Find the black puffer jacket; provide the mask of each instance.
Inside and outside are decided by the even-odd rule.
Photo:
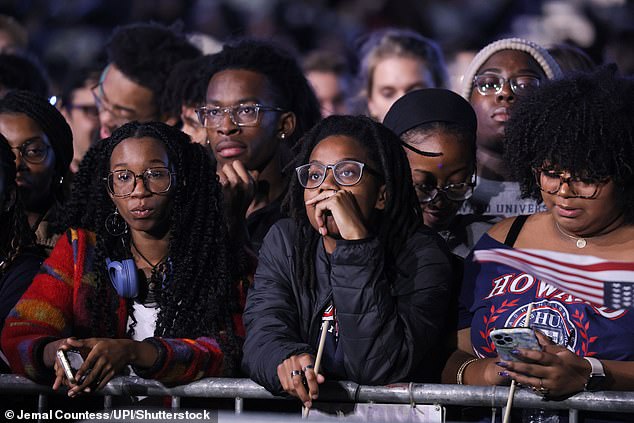
[[[316,253],[317,286],[314,292],[298,287],[292,256],[295,225],[291,219],[283,219],[274,225],[264,240],[253,287],[249,291],[244,317],[247,334],[244,349],[243,368],[252,379],[277,395],[283,391],[277,375],[277,366],[289,356],[307,352],[315,355],[323,309],[332,301],[336,308],[339,327],[339,348],[344,347],[344,364],[348,380],[363,384],[379,385],[402,381],[426,381],[426,359],[439,342],[448,309],[452,272],[448,256],[441,239],[428,228],[422,228],[408,240],[397,260],[398,274],[391,285],[384,274],[383,250],[377,238],[354,241],[337,241],[337,246],[329,260],[321,242]]]

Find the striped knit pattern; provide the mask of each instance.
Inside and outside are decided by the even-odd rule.
[[[54,370],[45,368],[42,361],[42,349],[47,343],[57,339],[73,336],[83,338],[99,336],[98,329],[93,328],[87,300],[95,289],[95,275],[89,271],[93,268],[95,234],[81,229],[71,230],[59,239],[53,251],[28,289],[7,317],[2,336],[2,349],[9,360],[13,372],[41,382],[48,382],[52,380]],[[196,339],[176,339],[150,338],[146,341],[152,343],[159,351],[159,358],[151,369],[134,369],[142,377],[158,380],[167,384],[178,384],[187,383],[204,377],[221,376],[234,376],[225,374],[223,365],[224,354],[218,342],[211,338],[203,337]],[[117,313],[111,317],[117,321],[117,337],[122,338],[126,336],[127,310],[125,301],[121,299]],[[237,336],[245,337],[240,315],[235,315]],[[243,293],[239,292],[240,298],[244,298]]]

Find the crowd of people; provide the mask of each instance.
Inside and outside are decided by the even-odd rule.
[[[347,380],[376,386],[405,381],[502,386],[514,381],[549,399],[560,399],[585,390],[634,390],[634,345],[630,345],[634,267],[634,81],[609,64],[594,65],[580,50],[567,46],[544,47],[520,38],[499,39],[481,48],[465,71],[460,92],[450,90],[442,51],[434,41],[409,30],[390,28],[368,33],[358,52],[359,76],[329,52],[316,51],[302,60],[269,40],[247,39],[227,41],[218,52],[203,54],[183,33],[156,23],[138,23],[116,28],[105,48],[108,63],[79,71],[57,105],[48,101],[46,79],[34,59],[18,48],[4,48],[0,57],[0,301],[2,371],[21,374],[76,397],[103,388],[115,375],[132,374],[170,384],[183,384],[209,376],[249,377],[276,395],[296,396],[306,408],[312,407],[324,380]],[[541,350],[515,349],[513,361],[499,358],[490,333],[498,328],[533,327]],[[84,361],[70,378],[57,352],[79,351]]]

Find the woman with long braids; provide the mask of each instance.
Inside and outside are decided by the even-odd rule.
[[[61,113],[42,96],[28,91],[12,91],[0,100],[0,132],[7,140],[16,157],[16,182],[25,207],[29,224],[36,235],[36,243],[50,253],[59,235],[53,229],[51,223],[56,221],[58,212],[65,200],[63,181],[68,172],[69,166],[73,156],[72,132]]]
[[[0,133],[0,328],[3,324],[6,316],[16,303],[27,288],[37,272],[44,257],[43,250],[35,246],[35,236],[29,227],[24,209],[15,181],[15,156],[5,138]],[[0,363],[0,367],[4,367],[4,363]]]
[[[309,408],[318,395],[318,383],[323,382],[324,376],[367,384],[385,384],[405,380],[422,381],[431,379],[431,369],[425,366],[434,345],[439,339],[449,300],[448,296],[452,274],[447,253],[440,238],[423,225],[407,159],[395,134],[367,117],[331,116],[318,124],[304,136],[295,160],[296,178],[292,179],[285,204],[289,218],[279,221],[269,232],[261,249],[253,288],[249,292],[244,316],[247,335],[245,342],[243,367],[254,380],[276,394],[285,392],[299,398]],[[319,375],[313,372],[322,320],[329,321],[331,329],[326,335]]]
[[[233,375],[238,368],[243,330],[241,324],[242,283],[246,262],[236,247],[229,246],[223,218],[221,188],[202,146],[191,143],[185,134],[165,124],[132,122],[121,127],[92,148],[81,162],[64,223],[70,228],[61,238],[39,274],[8,317],[2,336],[2,345],[14,372],[42,381],[55,374],[54,389],[66,383],[71,397],[101,387],[130,364],[137,375],[172,384],[185,383],[206,376]],[[86,359],[74,378],[85,381],[76,384],[69,383],[56,357],[57,350],[79,349]]]

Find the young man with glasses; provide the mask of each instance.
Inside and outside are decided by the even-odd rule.
[[[106,138],[118,127],[128,122],[136,120],[141,122],[159,121],[173,125],[178,122],[179,116],[171,113],[172,107],[161,100],[167,80],[174,66],[181,61],[199,57],[201,53],[181,34],[172,29],[156,23],[138,23],[116,28],[107,46],[108,64],[102,73],[97,85],[92,88],[92,95],[99,110],[100,138]]]
[[[222,184],[230,232],[248,237],[256,251],[272,224],[282,217],[280,206],[288,184],[288,177],[282,172],[290,156],[290,150],[297,140],[320,119],[319,104],[295,59],[290,54],[269,43],[251,40],[243,40],[234,44],[225,46],[221,52],[213,56],[205,106],[197,110],[200,122],[206,129],[211,149],[218,165],[218,175]]]
[[[519,186],[510,176],[511,170],[503,159],[505,128],[512,113],[516,100],[539,88],[545,80],[562,77],[562,72],[553,57],[542,47],[532,42],[517,38],[497,40],[483,48],[474,58],[465,72],[463,79],[462,96],[470,102],[476,113],[478,122],[477,137],[477,164],[478,186],[473,195],[466,203],[461,213],[475,212],[507,217],[522,214],[531,214],[542,209],[531,199],[520,200]]]

